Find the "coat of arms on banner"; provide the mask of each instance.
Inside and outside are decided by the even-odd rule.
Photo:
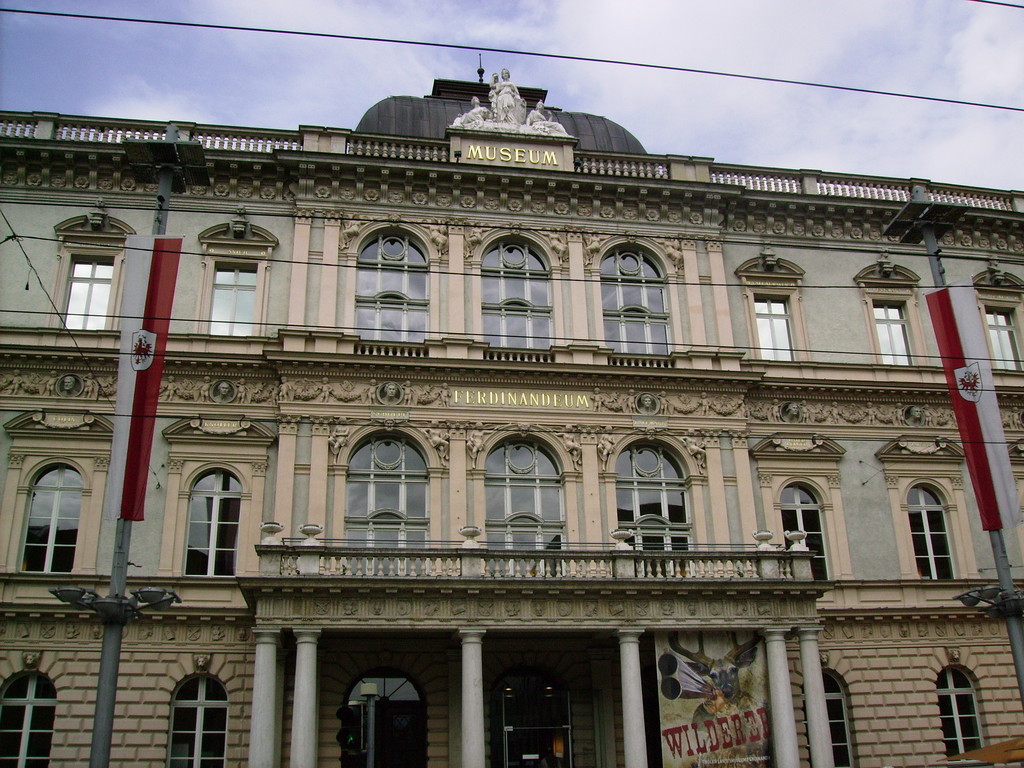
[[[966,366],[954,369],[956,384],[960,396],[969,401],[977,403],[981,398],[983,390],[982,378],[979,364],[975,362]]]
[[[698,768],[702,766],[731,766],[735,768],[763,768],[769,764],[770,741],[767,668],[762,644],[758,635],[732,632],[676,632],[656,634],[655,643],[658,656],[659,692],[663,762],[665,768]]]
[[[131,351],[131,363],[133,370],[140,371],[148,370],[152,363],[157,339],[156,334],[145,330],[139,330],[132,334]]]

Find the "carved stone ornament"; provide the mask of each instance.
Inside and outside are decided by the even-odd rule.
[[[193,659],[195,671],[204,673],[208,671],[211,663],[211,654],[194,654]]]
[[[26,651],[22,653],[22,661],[24,669],[34,670],[38,668],[39,660],[40,662],[41,652],[37,651]]]
[[[66,398],[76,397],[82,394],[84,390],[84,382],[77,374],[64,374],[57,379],[55,386],[55,391],[58,396]]]
[[[208,395],[210,400],[217,403],[230,403],[236,400],[238,393],[237,386],[231,381],[225,379],[221,379],[211,383],[208,388]]]
[[[377,387],[376,394],[377,401],[382,405],[393,406],[401,404],[405,398],[404,388],[399,384],[393,381],[389,381],[381,384]]]
[[[516,85],[511,80],[509,70],[504,68],[500,74],[493,74],[489,95],[489,107],[482,106],[478,97],[473,96],[469,110],[455,118],[451,127],[467,130],[534,135],[569,136],[565,128],[548,113],[542,101],[538,101],[534,109],[529,111],[526,101],[522,98]]]
[[[961,660],[961,654],[960,649],[953,647],[946,647],[946,653],[948,661],[952,664],[958,664]]]
[[[634,407],[637,413],[645,415],[654,415],[659,413],[661,409],[661,404],[659,398],[651,393],[645,392],[636,396],[634,400]]]

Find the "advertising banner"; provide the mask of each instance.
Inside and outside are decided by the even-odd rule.
[[[663,762],[665,768],[697,768],[701,766],[730,766],[734,768],[764,768],[770,764],[770,734],[768,712],[768,677],[763,642],[755,633],[717,632],[674,632],[657,634],[655,638],[657,658]]]

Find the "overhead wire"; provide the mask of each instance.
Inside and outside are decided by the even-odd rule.
[[[0,8],[0,12],[82,20],[155,25],[184,28],[269,34],[442,49],[515,55],[542,59],[613,65],[661,71],[701,75],[776,84],[788,85],[945,104],[1024,113],[1024,107],[851,86],[784,78],[607,58],[532,51],[481,45],[472,45],[334,33],[322,31],[290,30],[276,28],[145,18],[8,8]]]

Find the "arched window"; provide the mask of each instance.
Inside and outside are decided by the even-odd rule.
[[[234,576],[241,501],[241,484],[233,474],[224,470],[215,470],[202,475],[192,486],[189,507],[189,522],[185,569],[186,575],[217,576]]]
[[[216,679],[206,676],[189,678],[179,686],[172,699],[171,728],[168,762],[168,768],[224,768],[226,761],[227,712],[228,700],[226,689]]]
[[[24,571],[62,573],[72,572],[82,500],[82,479],[80,474],[69,465],[59,464],[44,469],[37,477],[31,489],[22,565]]]
[[[393,668],[384,668],[370,671],[361,676],[350,689],[345,701],[348,705],[338,709],[339,718],[344,713],[349,720],[364,721],[367,708],[373,703],[375,726],[374,742],[377,768],[404,768],[408,766],[422,766],[427,764],[427,701],[413,681],[401,671]],[[366,766],[366,756],[362,748],[343,755],[342,766]],[[371,735],[363,731],[357,741],[368,741]],[[343,718],[342,729],[347,726]]]
[[[668,354],[668,318],[666,304],[666,281],[655,263],[646,254],[630,250],[617,250],[604,258],[601,265],[602,298],[605,340],[616,352],[624,354]]]
[[[428,316],[427,285],[428,274],[427,261],[422,251],[406,236],[395,234],[379,236],[364,246],[358,257],[358,269],[356,295],[356,315],[357,333],[363,338],[381,341],[422,342],[425,337]]]
[[[951,551],[945,523],[945,507],[936,493],[924,486],[918,485],[911,488],[908,494],[908,511],[913,545],[918,571],[922,578],[933,579],[953,579],[953,567]]]
[[[686,499],[686,481],[678,463],[661,446],[650,444],[633,444],[621,453],[616,462],[617,477],[616,489],[618,526],[635,532],[634,541],[641,549],[686,549],[689,542],[690,522]]]
[[[946,756],[950,756],[981,747],[980,726],[974,689],[970,679],[964,672],[956,668],[948,667],[940,672],[936,683],[941,725]]]
[[[485,255],[482,264],[483,290],[483,320],[485,340],[494,346],[545,349],[551,345],[551,298],[548,269],[539,256],[526,246],[516,243],[501,242]]]
[[[564,541],[564,519],[562,503],[562,483],[560,473],[553,459],[541,447],[529,442],[514,440],[499,445],[487,458],[485,471],[487,540],[493,547],[561,549]]]
[[[811,564],[813,578],[823,580],[828,578],[828,571],[823,529],[823,524],[820,504],[815,494],[809,487],[799,484],[792,484],[783,489],[780,497],[782,522],[784,530],[789,531],[796,530],[803,531],[806,535],[805,543],[813,553]]]
[[[384,546],[424,546],[427,540],[428,524],[428,510],[427,495],[428,477],[426,463],[421,453],[413,446],[400,437],[384,435],[372,438],[360,446],[353,454],[349,464],[347,482],[346,538],[356,542]]]
[[[840,678],[833,673],[824,670],[823,678],[826,706],[829,723],[834,765],[835,768],[853,768],[852,745],[848,716],[848,709],[845,690]]]
[[[31,672],[15,676],[6,683],[0,693],[0,765],[11,768],[44,768],[49,765],[50,753],[57,700],[56,691],[51,681],[42,674]]]

